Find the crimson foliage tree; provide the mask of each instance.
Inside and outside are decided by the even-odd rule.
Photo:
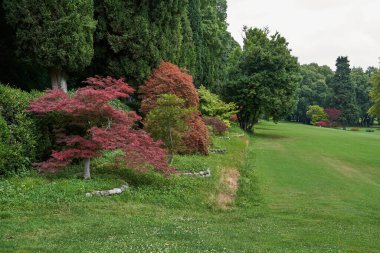
[[[336,122],[342,114],[342,111],[339,110],[335,108],[327,108],[324,110],[327,115],[330,122]]]
[[[41,116],[53,118],[60,126],[60,131],[56,131],[57,142],[62,148],[58,151],[52,151],[51,157],[48,161],[36,164],[43,170],[47,172],[54,172],[60,167],[66,166],[76,158],[80,158],[85,160],[84,178],[90,178],[90,158],[100,156],[102,150],[110,150],[119,149],[123,151],[126,165],[134,169],[145,170],[151,168],[164,173],[172,172],[167,162],[165,150],[161,148],[162,143],[154,141],[146,132],[137,128],[135,123],[141,118],[134,112],[128,112],[119,110],[111,106],[109,102],[118,98],[126,98],[135,91],[121,79],[117,80],[110,77],[97,77],[88,78],[85,82],[88,86],[78,89],[72,97],[61,90],[48,90],[44,96],[30,103],[29,111]]]
[[[200,113],[197,109],[199,105],[199,98],[198,93],[194,85],[192,76],[187,74],[186,70],[182,69],[175,65],[168,62],[163,61],[159,68],[155,69],[143,86],[140,87],[141,111],[143,114],[147,114],[151,110],[157,106],[157,98],[163,94],[173,94],[185,101],[184,106],[186,108],[196,108],[192,114],[188,117],[187,122],[189,129],[187,133],[183,137],[183,143],[186,148],[180,153],[197,153],[208,154],[208,146],[209,144],[208,131],[200,115]]]

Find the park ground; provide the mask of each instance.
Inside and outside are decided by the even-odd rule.
[[[175,165],[182,170],[198,171],[210,168],[212,173],[210,179],[179,175],[167,178],[153,173],[137,175],[128,170],[119,168],[110,163],[112,153],[93,162],[93,180],[85,181],[79,178],[80,168],[74,166],[57,175],[42,176],[27,172],[20,176],[0,180],[0,252],[219,252],[380,252],[380,131],[368,132],[363,130],[356,132],[286,123],[276,124],[263,122],[256,126],[254,136],[240,136],[241,131],[234,127],[228,134],[230,138],[214,138],[214,147],[227,149],[227,154],[213,154],[208,157],[194,156],[177,156],[174,160]],[[85,197],[86,192],[120,186],[125,180],[132,187],[121,195],[109,197]]]

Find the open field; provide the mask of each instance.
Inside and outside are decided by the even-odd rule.
[[[109,172],[112,167],[106,158],[94,162],[94,178],[90,181],[84,181],[74,176],[78,169],[74,167],[59,175],[43,177],[32,174],[0,181],[0,252],[313,252],[380,252],[380,133],[354,132],[283,123],[277,125],[265,122],[257,126],[255,136],[231,137],[231,140],[217,138],[213,141],[217,148],[227,148],[227,154],[213,154],[208,157],[190,156],[175,157],[175,163],[184,170],[201,170],[211,167],[212,178],[199,178],[176,176],[169,179],[155,175],[133,175],[126,169]],[[124,179],[132,186],[130,190],[119,196],[85,198],[85,192],[119,186]],[[234,129],[232,135],[241,131]]]

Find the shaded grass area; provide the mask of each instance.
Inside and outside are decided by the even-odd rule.
[[[257,127],[255,136],[233,137],[229,140],[214,137],[214,145],[218,148],[227,148],[227,154],[213,154],[208,157],[196,156],[176,156],[174,162],[180,170],[198,171],[211,168],[212,178],[177,176],[168,178],[152,173],[137,175],[128,170],[113,167],[108,156],[94,161],[93,179],[85,182],[79,178],[81,168],[74,166],[58,175],[43,177],[33,174],[0,180],[0,252],[380,252],[380,177],[379,134],[326,129],[292,124],[275,124],[263,122]],[[240,170],[240,179],[236,202],[228,209],[219,209],[212,197],[221,190],[219,173],[226,168]],[[125,181],[131,185],[130,190],[118,196],[85,198],[84,192],[107,189],[118,186]],[[241,132],[235,127],[230,135]]]

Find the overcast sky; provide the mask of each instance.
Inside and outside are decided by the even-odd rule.
[[[371,66],[379,67],[380,47],[380,0],[228,0],[228,16],[229,30],[237,41],[242,44],[242,29],[243,25],[262,28],[268,26],[272,32],[279,31],[289,41],[289,46],[302,64],[315,62],[321,65],[328,65],[335,69],[335,61],[338,56],[348,56],[352,66],[360,66],[364,68]]]

